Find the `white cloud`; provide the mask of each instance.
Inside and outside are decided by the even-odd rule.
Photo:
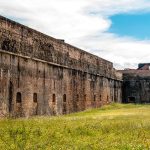
[[[80,48],[82,46],[89,49],[89,52],[94,52],[94,54],[98,55],[106,59],[110,60],[115,63],[117,68],[119,69],[120,68],[137,67],[137,64],[140,62],[149,62],[150,58],[150,41],[140,41],[126,37],[122,38],[114,36],[116,35],[104,33],[99,36],[91,37],[89,39],[89,37],[82,39],[82,42],[78,41],[75,42],[76,46],[78,43]],[[94,46],[94,45],[98,45],[97,46],[95,49],[91,50]]]
[[[31,27],[41,31],[51,36],[58,38],[63,38],[68,42],[75,45],[88,50],[90,52],[96,54],[109,60],[114,62],[118,68],[123,67],[131,67],[135,66],[139,62],[148,62],[150,59],[150,41],[141,41],[127,37],[119,37],[115,34],[107,33],[107,32],[111,25],[111,20],[109,20],[109,16],[120,13],[133,13],[136,11],[149,11],[150,7],[150,2],[147,0],[121,0],[117,1],[113,0],[23,0],[0,0],[0,13],[8,17],[18,18],[17,21],[20,20],[20,22]]]
[[[134,11],[134,12],[137,11],[141,10],[144,11],[148,11],[150,7],[150,1],[148,0],[121,0],[117,1],[113,0],[95,0],[95,3],[93,7],[93,12],[102,13],[106,15],[110,15],[120,13],[120,12],[122,13],[126,13],[130,12],[130,13]]]

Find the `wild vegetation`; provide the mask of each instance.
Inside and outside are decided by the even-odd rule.
[[[101,108],[89,110],[82,112],[77,113],[63,116],[51,117],[35,117],[28,119],[0,119],[0,150],[64,150],[150,150],[150,105],[142,105],[126,104],[128,105],[120,104],[110,104],[112,105],[105,106]]]

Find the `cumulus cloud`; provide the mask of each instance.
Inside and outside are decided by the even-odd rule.
[[[133,13],[140,10],[143,11],[149,11],[150,5],[150,1],[148,0],[121,0],[117,1],[113,0],[95,0],[95,2],[93,6],[92,5],[93,9],[91,12],[97,13],[101,13],[106,15],[112,15],[120,13]]]
[[[0,13],[5,16],[13,19],[47,34],[51,36],[64,39],[68,42],[81,48],[85,49],[90,52],[113,62],[117,68],[121,68],[134,67],[139,62],[148,62],[150,59],[149,51],[150,49],[150,41],[140,41],[136,39],[129,37],[120,37],[114,34],[107,32],[111,25],[111,20],[108,18],[112,15],[122,13],[133,13],[139,11],[149,11],[150,7],[150,2],[147,0],[121,0],[117,1],[111,0],[23,0],[0,0]]]
[[[100,36],[88,37],[81,40],[83,42],[77,41],[76,40],[76,44],[80,44],[79,47],[83,46],[84,47],[90,50],[88,51],[90,52],[94,52],[94,54],[98,55],[104,58],[112,61],[118,69],[129,68],[129,67],[134,68],[136,68],[138,63],[141,62],[149,62],[150,58],[150,41],[141,41],[126,37],[118,37],[115,35],[107,33],[102,33]],[[98,46],[94,49],[91,49],[95,46],[93,45],[97,45]]]

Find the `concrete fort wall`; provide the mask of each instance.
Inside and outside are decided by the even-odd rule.
[[[11,114],[15,116],[49,115],[57,115],[80,111],[90,108],[95,108],[114,101],[121,102],[122,75],[113,68],[113,64],[110,62],[91,54],[72,46],[60,40],[48,36],[27,27],[5,18],[1,16],[0,19],[0,114],[3,115]]]

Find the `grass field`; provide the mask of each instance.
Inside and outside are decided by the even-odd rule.
[[[135,105],[129,104],[125,105],[121,104],[113,104],[98,109],[88,110],[83,112],[57,117],[38,117],[27,119],[19,119],[15,120],[11,119],[0,119],[0,150],[57,150],[150,150],[150,105]]]

